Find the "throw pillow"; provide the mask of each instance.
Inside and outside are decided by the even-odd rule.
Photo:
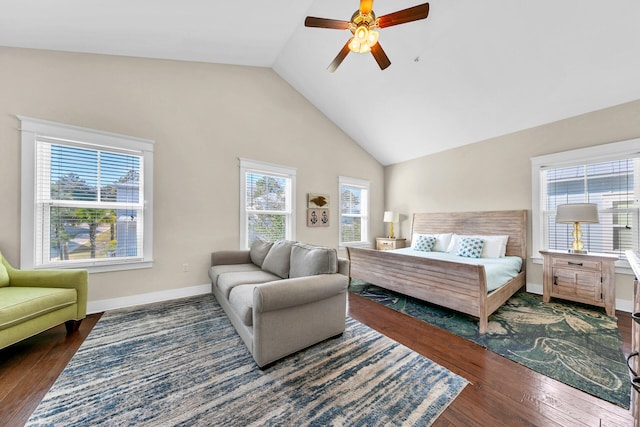
[[[267,255],[273,244],[273,243],[265,240],[259,237],[252,243],[250,250],[250,256],[252,263],[258,266],[258,267],[262,267],[264,260]]]
[[[460,256],[471,258],[480,258],[484,244],[484,240],[477,238],[471,238],[467,237],[461,239],[460,246],[456,254]]]
[[[274,243],[266,256],[262,265],[262,269],[285,279],[289,277],[291,249],[296,242],[285,240],[281,240]]]
[[[290,269],[289,278],[311,276],[316,275],[337,273],[337,250],[324,247],[310,245],[302,243],[296,243],[292,248],[291,252]]]
[[[428,252],[432,251],[437,239],[436,236],[426,235],[418,235],[414,245],[412,245],[414,250]]]

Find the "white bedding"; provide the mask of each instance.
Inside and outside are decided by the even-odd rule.
[[[485,269],[488,291],[490,292],[499,288],[518,275],[522,265],[522,258],[514,256],[507,256],[500,258],[470,258],[459,256],[446,252],[432,252],[416,251],[409,247],[390,251],[391,252],[426,258],[442,260],[474,265],[483,265]]]

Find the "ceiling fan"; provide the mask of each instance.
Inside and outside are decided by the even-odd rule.
[[[386,69],[391,63],[378,41],[378,33],[375,29],[388,27],[427,18],[429,11],[429,3],[423,4],[388,14],[377,18],[372,9],[374,0],[360,0],[360,7],[352,16],[350,21],[346,21],[308,16],[305,20],[305,27],[312,27],[345,30],[349,30],[354,35],[347,42],[342,49],[328,67],[328,71],[334,72],[346,57],[350,51],[361,53],[371,52],[381,69]]]

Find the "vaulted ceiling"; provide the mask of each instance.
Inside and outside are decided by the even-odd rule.
[[[334,74],[325,70],[351,35],[348,31],[308,28],[303,25],[306,15],[348,20],[359,5],[359,0],[57,0],[3,0],[0,9],[0,45],[5,46],[270,67],[348,134],[384,166],[619,104],[640,98],[640,0],[549,0],[527,1],[499,0],[431,0],[428,19],[379,30],[379,42],[393,64],[381,72],[371,54],[350,54]],[[425,0],[375,0],[373,10],[379,16],[419,4]]]

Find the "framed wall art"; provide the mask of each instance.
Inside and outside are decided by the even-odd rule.
[[[308,208],[329,208],[329,194],[312,193],[308,193]]]
[[[308,208],[307,211],[307,226],[312,227],[328,227],[330,222],[329,209]]]

